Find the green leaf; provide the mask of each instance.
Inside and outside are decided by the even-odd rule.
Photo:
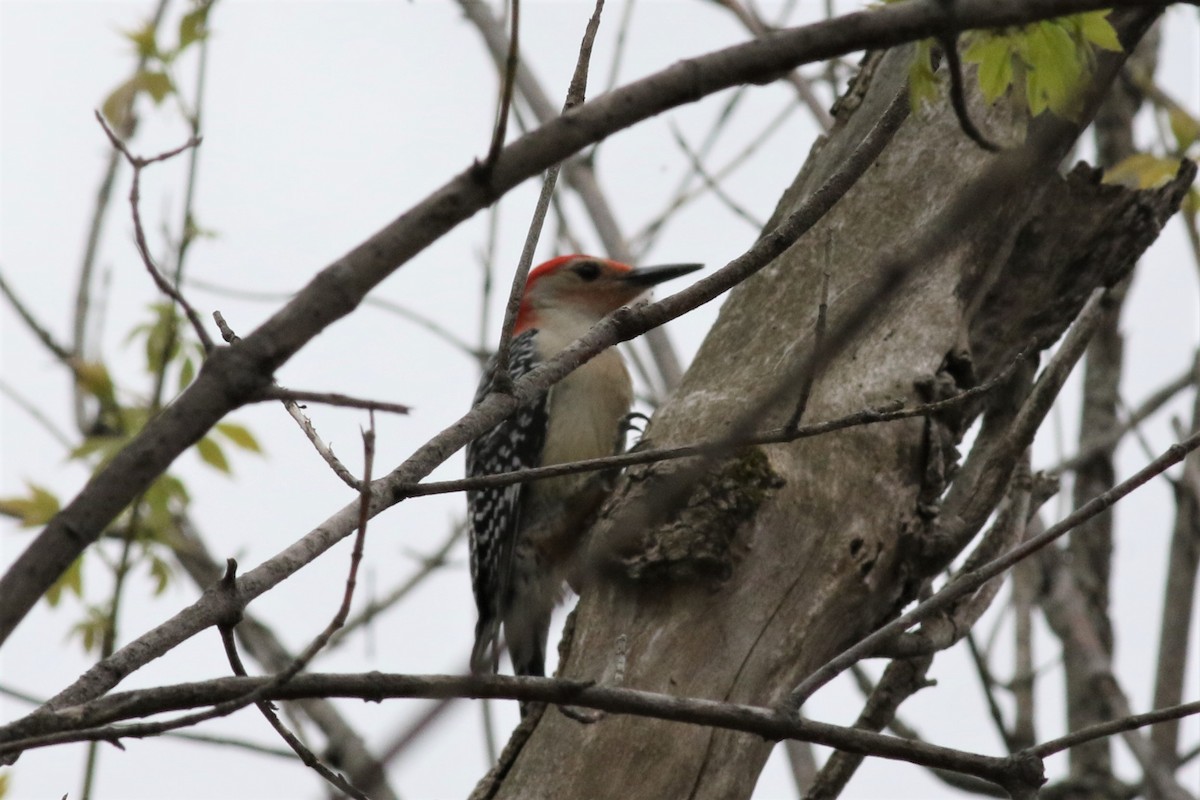
[[[112,90],[102,103],[101,110],[105,118],[115,130],[124,130],[128,125],[133,100],[136,96],[137,90],[134,78],[130,78],[122,83]]]
[[[1043,22],[1031,27],[1027,41],[1027,53],[1035,86],[1042,95],[1046,106],[1059,115],[1071,119],[1078,115],[1079,90],[1084,72],[1084,65],[1075,42],[1064,27],[1053,22]]]
[[[99,467],[105,464],[125,445],[129,438],[125,436],[119,436],[105,435],[103,436],[90,436],[69,454],[69,458],[73,460],[84,460],[89,456],[97,453],[100,457]]]
[[[205,1],[199,3],[195,9],[184,15],[180,22],[179,29],[179,41],[178,50],[182,50],[194,42],[204,39],[208,35],[207,24],[207,17],[212,3]]]
[[[138,55],[143,58],[151,58],[157,56],[158,52],[156,41],[156,28],[153,20],[148,20],[138,29],[123,32],[123,36],[134,44]]]
[[[103,640],[110,627],[110,621],[107,613],[96,606],[89,606],[85,619],[75,625],[71,630],[70,635],[79,635],[85,652],[90,652],[98,647]]]
[[[179,315],[171,302],[154,303],[150,307],[156,315],[155,321],[148,329],[145,344],[147,371],[151,374],[157,374],[180,353],[181,345],[179,334]]]
[[[112,127],[119,131],[125,129],[129,124],[134,102],[138,94],[143,92],[149,95],[159,105],[166,96],[174,91],[174,87],[169,77],[161,71],[142,70],[113,89],[102,103],[101,111]]]
[[[1195,186],[1190,187],[1181,204],[1181,210],[1187,215],[1194,220],[1200,215],[1200,190]]]
[[[76,380],[80,387],[95,397],[103,403],[111,404],[115,403],[114,385],[105,365],[99,362],[82,361],[75,364]]]
[[[57,497],[43,487],[31,483],[27,485],[30,493],[25,497],[0,498],[0,513],[20,519],[22,527],[37,527],[45,524],[57,514],[60,509],[60,503]]]
[[[926,40],[917,43],[917,51],[909,68],[909,96],[911,109],[913,114],[918,114],[923,104],[927,102],[931,103],[938,98],[938,86],[937,79],[932,67],[930,42]]]
[[[1116,31],[1108,20],[1110,9],[1077,14],[1074,18],[1078,24],[1080,32],[1086,41],[1102,49],[1114,52],[1122,52],[1123,50]]]
[[[46,591],[45,596],[48,604],[52,607],[57,607],[64,591],[69,590],[78,597],[82,597],[82,566],[83,556],[79,555],[72,563]]]
[[[195,373],[195,368],[193,359],[189,356],[185,356],[182,360],[179,376],[178,385],[180,393],[193,381]]]
[[[1176,158],[1165,158],[1143,153],[1139,153],[1128,157],[1105,171],[1103,182],[1107,184],[1118,184],[1138,189],[1147,189],[1156,188],[1164,185],[1177,175],[1181,161]]]
[[[147,553],[148,557],[150,576],[156,580],[154,594],[157,596],[161,595],[169,585],[172,574],[171,565],[153,553]]]
[[[231,473],[231,469],[227,459],[224,453],[218,444],[209,437],[203,437],[196,445],[199,454],[202,460],[214,468],[227,474]]]
[[[175,530],[177,516],[185,511],[190,499],[182,481],[168,473],[162,475],[152,483],[143,496],[142,513],[140,517],[131,515],[131,521],[136,519],[139,524],[137,534],[139,541],[166,542],[171,533]]]
[[[240,424],[228,422],[223,422],[215,424],[215,429],[237,446],[248,451],[256,453],[262,453],[261,447],[249,430]]]
[[[126,407],[121,410],[120,420],[121,428],[127,437],[131,437],[141,430],[149,420],[150,416],[150,410],[145,407],[133,406],[135,407]]]
[[[1186,152],[1200,137],[1200,121],[1176,104],[1172,104],[1168,109],[1168,118],[1171,130],[1176,142],[1179,153]]]
[[[154,100],[155,104],[160,104],[164,98],[174,91],[174,86],[168,75],[160,71],[143,70],[134,77],[138,90],[146,93]]]
[[[983,34],[973,37],[963,56],[965,62],[978,64],[978,80],[980,88],[989,103],[994,102],[1007,91],[1013,80],[1012,60],[1014,52],[1012,44],[1008,37]]]
[[[1041,86],[1038,72],[1032,70],[1027,72],[1025,77],[1026,101],[1032,115],[1036,116],[1045,111],[1048,106],[1045,92]]]
[[[9,777],[11,773],[5,772],[0,774],[0,799],[6,796],[10,787]]]

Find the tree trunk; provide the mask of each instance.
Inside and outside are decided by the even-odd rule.
[[[834,335],[867,306],[865,320],[836,342],[813,386],[803,420],[819,421],[898,401],[916,405],[945,387],[955,392],[996,374],[1032,341],[1045,348],[1061,334],[1094,288],[1123,278],[1182,196],[1178,185],[1148,193],[1104,185],[1086,168],[1064,178],[1052,169],[1023,175],[1009,194],[972,210],[973,223],[951,232],[896,284],[882,266],[892,255],[928,245],[928,231],[998,159],[967,140],[949,107],[909,118],[871,169],[821,222],[784,255],[733,292],[680,387],[658,412],[647,434],[653,447],[712,440],[753,414],[753,431],[785,425],[801,391],[780,384],[811,354],[825,271],[829,274],[828,330]],[[967,415],[860,427],[785,445],[743,448],[706,464],[665,462],[628,470],[592,532],[593,578],[583,591],[560,675],[680,695],[771,706],[781,703],[806,675],[902,609],[928,575],[945,565],[945,548],[927,547]],[[512,747],[475,796],[523,798],[748,798],[773,744],[751,735],[634,717],[609,716],[585,725],[552,708],[540,718],[523,746]],[[835,170],[905,87],[911,49],[875,56],[850,94],[862,101],[842,104],[837,127],[813,152],[768,229]],[[972,117],[992,139],[1013,146],[1026,124],[1003,99],[994,109],[973,102]],[[1076,126],[1043,120],[1042,159],[1056,165],[1079,133]],[[690,488],[674,503],[679,474]]]

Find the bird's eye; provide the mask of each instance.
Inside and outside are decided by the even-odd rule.
[[[585,261],[573,267],[573,271],[582,279],[589,282],[598,278],[601,272],[601,268],[599,264],[593,261]]]

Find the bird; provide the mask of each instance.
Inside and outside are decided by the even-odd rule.
[[[515,675],[544,676],[547,639],[552,612],[560,599],[586,525],[608,493],[595,473],[583,473],[467,492],[471,578],[478,614],[470,666],[475,675],[498,672],[501,626]],[[633,400],[632,383],[620,352],[610,347],[466,446],[466,472],[474,477],[612,455],[622,449],[625,421]],[[532,270],[527,277],[513,331],[507,372],[515,380],[570,345],[608,314],[630,303],[659,283],[693,272],[703,265],[688,263],[636,268],[617,261],[574,253],[551,259]],[[493,391],[496,364],[494,355],[486,364],[473,404],[477,405]]]

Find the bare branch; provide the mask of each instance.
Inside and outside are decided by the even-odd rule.
[[[835,725],[784,716],[768,708],[672,696],[658,693],[558,679],[500,676],[414,676],[373,673],[361,675],[325,675],[305,673],[279,686],[270,678],[229,678],[114,694],[80,706],[49,712],[0,728],[0,754],[75,740],[110,740],[160,734],[176,721],[109,726],[116,721],[206,705],[220,708],[240,697],[257,696],[275,701],[311,697],[359,697],[376,701],[391,697],[450,697],[503,698],[576,706],[749,732],[773,739],[793,738],[818,743],[845,751],[967,773],[1005,786],[1040,785],[1044,780],[1040,760],[1029,753],[997,758]]]
[[[367,800],[366,796],[351,784],[342,776],[332,771],[291,731],[281,721],[272,703],[264,699],[254,703],[267,721],[302,762],[330,784],[356,800]],[[246,677],[247,673],[238,653],[232,626],[221,625],[220,632],[225,652],[234,674],[240,677]]]
[[[1032,747],[1029,751],[1043,758],[1093,740],[1165,722],[1177,720],[1190,716],[1200,714],[1200,701],[1173,706],[1094,725]]]
[[[28,414],[67,451],[73,450],[76,445],[43,411],[40,407],[20,394],[5,381],[0,380],[0,393],[6,396],[15,404]]]
[[[140,172],[145,167],[174,157],[187,150],[201,145],[201,137],[193,136],[181,146],[148,158],[133,155],[109,126],[100,112],[96,111],[95,116],[114,147],[122,153],[133,169],[132,185],[129,198],[135,230],[135,242],[143,263],[158,289],[179,305],[184,311],[206,353],[211,353],[214,345],[198,314],[177,288],[171,285],[156,266],[148,246],[140,214]]]
[[[1200,462],[1193,453],[1184,461],[1184,477],[1174,488],[1176,511],[1168,552],[1167,573],[1163,595],[1153,701],[1155,707],[1160,708],[1178,704],[1183,698],[1191,634],[1196,613],[1195,604],[1197,573],[1200,568],[1200,493],[1197,489],[1200,472]],[[1150,734],[1162,758],[1177,760],[1179,725],[1172,722],[1156,727]],[[1192,431],[1200,431],[1200,391],[1193,400]],[[1194,364],[1194,374],[1200,377],[1200,358]]]
[[[57,359],[77,374],[78,370],[76,355],[57,341],[45,326],[40,323],[25,304],[18,298],[0,271],[0,291],[6,298],[30,330]]]
[[[486,358],[485,347],[472,345],[449,329],[427,316],[387,299],[370,295],[362,299],[363,306],[376,308],[401,318],[423,329],[478,362]],[[255,301],[271,302],[288,301],[294,297],[294,293],[267,291],[258,291],[232,287],[192,277],[184,281],[188,286],[205,291],[233,298]]]
[[[73,317],[73,327],[71,351],[85,357],[88,351],[86,339],[91,301],[91,282],[103,228],[121,158],[120,152],[114,148],[109,153],[103,176],[97,189],[95,203],[89,224],[84,252],[80,266],[76,289]],[[135,93],[130,93],[120,109],[124,125],[119,132],[123,139],[132,136],[136,119],[134,112]],[[77,384],[73,393],[76,426],[82,431],[90,427],[85,415],[84,393]],[[168,4],[168,0],[158,0],[146,29],[156,36]],[[149,52],[140,52],[131,75],[135,76],[142,72],[149,60]]]
[[[794,87],[800,100],[808,109],[822,131],[827,132],[832,129],[834,121],[824,105],[813,91],[810,82],[797,71],[789,71],[784,78]],[[746,6],[737,0],[716,0],[714,1],[730,10],[733,14],[755,37],[762,38],[769,35],[770,31],[752,7]]]
[[[1023,351],[1011,364],[987,381],[951,397],[909,407],[888,406],[861,410],[836,419],[791,427],[783,427],[736,437],[661,448],[648,448],[605,457],[475,477],[398,486],[395,490],[407,497],[425,496],[509,485],[562,476],[720,453],[743,446],[786,443],[823,435],[848,428],[927,416],[958,407],[991,391],[1010,377],[1014,369],[1029,356]]]
[[[535,251],[558,176],[560,165],[555,163],[547,172],[512,283],[504,317],[500,341],[494,359],[492,378],[493,391],[507,393],[511,392],[511,378],[509,370],[510,350],[518,312]],[[594,12],[586,27],[574,72],[563,108],[563,114],[584,103],[590,59],[604,0],[596,0]],[[511,89],[517,66],[514,59],[510,65],[511,71],[506,77],[511,101]],[[515,49],[516,28],[514,20],[513,36]],[[513,0],[515,21],[517,0]]]
[[[1097,453],[1113,447],[1131,430],[1158,411],[1181,392],[1195,384],[1194,372],[1189,369],[1154,392],[1124,418],[1120,424],[1094,440],[1076,454],[1049,468],[1047,472],[1060,473],[1074,470]]]
[[[345,770],[350,781],[365,788],[375,800],[396,800],[396,795],[386,780],[379,761],[367,747],[361,736],[346,721],[332,702],[323,699],[299,700],[295,705],[316,726],[339,755],[338,763]],[[178,528],[176,536],[171,537],[173,552],[178,562],[197,587],[204,590],[222,577],[222,568],[212,556],[187,516],[177,519]],[[266,625],[249,613],[243,613],[235,632],[244,650],[267,671],[273,672],[285,669],[294,658]]]
[[[333,406],[385,412],[403,415],[410,414],[411,406],[383,401],[353,397],[343,394],[306,391],[274,386],[263,391],[262,399],[297,403],[310,402]]]
[[[871,652],[878,646],[917,623],[947,608],[958,599],[976,590],[989,580],[1005,571],[1032,553],[1046,546],[1088,519],[1106,510],[1130,493],[1159,475],[1171,466],[1183,460],[1187,453],[1200,446],[1200,433],[1173,445],[1159,457],[1130,478],[1078,508],[1056,524],[973,572],[964,574],[947,584],[931,598],[891,622],[886,624],[837,656],[802,682],[792,693],[788,706],[795,710],[814,692],[846,668]]]
[[[406,580],[381,599],[369,601],[360,612],[346,621],[342,628],[332,637],[326,649],[327,652],[339,646],[351,632],[372,622],[378,615],[391,608],[408,596],[430,576],[446,565],[449,554],[465,533],[466,527],[465,521],[454,525],[449,535],[440,547],[430,555],[422,559],[419,569]]]
[[[490,170],[498,158],[505,141],[509,113],[512,102],[519,59],[519,38],[520,0],[510,0],[510,41],[504,71],[502,77],[501,94],[492,138],[486,159],[480,168],[485,171]]]
[[[675,123],[670,121],[669,128],[676,143],[688,159],[692,168],[701,179],[705,186],[737,217],[743,220],[757,232],[765,227],[763,221],[758,219],[723,190],[717,178],[710,174],[703,164],[701,156],[693,149]]]
[[[279,397],[288,413],[299,426],[318,453],[340,480],[356,492],[361,490],[361,483],[336,456],[329,445],[319,436],[311,419],[305,414],[296,400],[286,394]],[[232,346],[242,341],[227,323],[220,311],[214,311],[213,316],[216,324],[226,342]],[[262,389],[264,395],[279,387],[269,386]]]

